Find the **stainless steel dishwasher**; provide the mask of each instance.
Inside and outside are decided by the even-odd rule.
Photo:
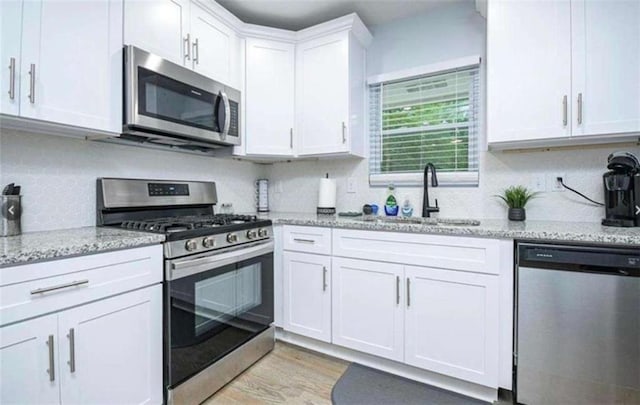
[[[615,248],[519,243],[517,247],[517,257],[515,309],[514,384],[515,398],[518,403],[531,405],[572,404],[640,404],[640,248]]]

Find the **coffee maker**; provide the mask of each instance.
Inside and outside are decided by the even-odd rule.
[[[616,152],[609,155],[607,168],[610,170],[603,175],[604,190],[605,194],[605,211],[606,217],[602,220],[602,224],[607,226],[628,227],[640,226],[640,163],[635,155],[628,152]]]

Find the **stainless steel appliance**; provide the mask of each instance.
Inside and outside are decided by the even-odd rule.
[[[208,149],[240,144],[240,92],[184,67],[161,58],[133,46],[127,46],[125,50],[124,63],[124,122],[122,139],[144,144],[172,146],[187,149]]]
[[[629,227],[640,226],[640,163],[635,155],[628,152],[617,152],[611,154],[608,158],[608,163],[607,168],[610,170],[604,174],[603,178],[605,197],[605,209],[606,217],[602,220],[602,224],[608,226]]]
[[[199,404],[272,349],[274,345],[273,258],[273,234],[271,221],[252,216],[225,214],[214,214],[214,206],[217,202],[215,183],[206,182],[125,179],[102,178],[97,181],[97,224],[141,231],[165,234],[164,255],[165,282],[164,287],[164,380],[166,388],[166,404]]]
[[[517,402],[530,405],[541,404],[640,404],[640,248],[615,248],[519,243],[517,249],[515,330],[514,385]]]

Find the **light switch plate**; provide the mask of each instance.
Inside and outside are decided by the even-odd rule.
[[[347,179],[347,192],[350,193],[356,193],[357,189],[356,183],[356,179],[352,177],[351,177]]]

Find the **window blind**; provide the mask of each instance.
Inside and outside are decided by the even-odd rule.
[[[369,85],[370,173],[370,183],[385,184],[392,182],[401,185],[422,184],[422,177],[415,174],[422,174],[426,163],[431,162],[437,167],[442,185],[478,185],[478,127],[479,105],[479,65],[387,82]]]

